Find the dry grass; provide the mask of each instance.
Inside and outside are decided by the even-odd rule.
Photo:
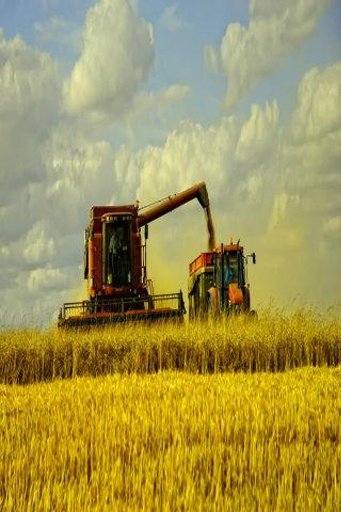
[[[264,314],[262,319],[250,321],[242,317],[218,323],[203,323],[176,325],[168,324],[147,327],[133,324],[86,332],[53,330],[45,332],[33,331],[2,332],[0,336],[0,383],[27,383],[80,376],[94,376],[118,373],[149,373],[167,369],[207,374],[229,371],[282,371],[304,366],[336,366],[341,364],[341,319],[328,319],[305,311],[289,315],[272,313]]]
[[[192,375],[188,373],[170,372],[148,375],[121,375],[58,381],[27,386],[0,386],[0,511],[28,511],[153,511],[236,511],[277,510],[314,511],[318,510],[337,511],[341,500],[340,459],[341,368],[333,368],[308,368],[280,373],[237,373],[209,375]]]

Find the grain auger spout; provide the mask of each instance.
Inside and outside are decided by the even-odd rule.
[[[205,182],[201,182],[196,184],[182,192],[171,195],[157,202],[152,205],[139,210],[138,219],[139,228],[150,222],[157,219],[166,214],[179,207],[196,198],[197,198],[202,207],[205,208],[209,207],[209,200]]]
[[[147,224],[196,198],[205,210],[209,232],[209,245],[214,247],[214,233],[207,190],[203,181],[181,192],[167,197],[145,208],[139,208],[137,204],[118,206],[95,206],[91,208],[89,225],[85,231],[84,246],[84,276],[88,284],[88,300],[64,304],[60,311],[59,326],[73,327],[131,320],[145,320],[149,321],[170,318],[182,320],[185,310],[182,292],[159,295],[155,295],[151,292],[147,276],[146,241],[148,237]],[[141,229],[145,225],[144,241],[142,238]]]
[[[215,246],[215,236],[213,223],[211,214],[209,198],[205,182],[201,182],[196,184],[184,191],[167,197],[153,205],[142,210],[138,217],[139,228],[194,199],[197,198],[200,204],[205,211],[209,239],[208,242],[208,247],[211,251]]]

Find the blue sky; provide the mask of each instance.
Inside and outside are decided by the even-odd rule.
[[[247,0],[219,0],[198,2],[194,1],[176,2],[153,0],[138,0],[135,5],[139,15],[153,24],[155,35],[155,64],[147,85],[152,91],[173,82],[191,84],[191,97],[188,102],[186,114],[202,122],[209,122],[221,115],[221,99],[226,87],[226,81],[222,75],[208,73],[203,58],[204,47],[209,42],[218,46],[228,24],[238,22],[247,26],[249,19],[249,4]],[[18,34],[30,45],[37,46],[57,58],[67,70],[71,68],[79,54],[80,48],[72,47],[71,30],[78,31],[79,40],[88,8],[94,5],[93,0],[31,0],[26,2],[18,0],[1,0],[0,5],[0,19],[7,38],[11,38]],[[247,111],[251,103],[275,97],[283,106],[283,112],[290,110],[295,89],[303,73],[313,66],[325,66],[335,61],[340,55],[340,42],[341,6],[339,0],[333,0],[321,17],[316,30],[301,45],[297,52],[282,59],[267,81],[260,84],[243,99],[237,110],[243,112]],[[71,38],[66,42],[56,41],[58,34],[50,34],[51,40],[42,40],[38,34],[39,25],[46,26],[52,18],[61,18],[66,24],[62,34]],[[162,17],[168,9],[171,18],[179,23],[179,27],[170,31],[162,22]]]
[[[341,128],[341,75],[340,2],[336,0],[240,0],[185,1],[127,0],[0,0],[0,120],[2,165],[0,172],[0,265],[3,270],[0,284],[7,293],[3,311],[18,310],[27,318],[27,303],[33,306],[34,318],[52,318],[57,304],[82,293],[81,276],[82,234],[91,204],[132,202],[137,196],[145,204],[202,180],[207,181],[220,240],[233,235],[259,253],[257,269],[252,274],[255,306],[264,307],[272,296],[281,304],[289,304],[299,296],[308,303],[320,304],[320,286],[329,290],[324,296],[324,304],[340,302],[341,282],[333,270],[341,256],[340,166]],[[150,264],[157,291],[172,291],[180,286],[186,290],[187,264],[205,246],[202,221],[195,204],[152,226]],[[320,285],[313,276],[328,257],[331,268],[325,267]],[[18,203],[27,211],[19,223],[14,214]],[[162,261],[171,260],[167,275],[159,269]],[[171,241],[181,234],[183,244],[175,249]],[[285,271],[290,260],[290,286]]]
[[[249,19],[249,4],[247,0],[235,1],[218,0],[198,2],[194,1],[176,2],[153,0],[140,0],[135,3],[138,14],[153,24],[155,37],[155,64],[148,81],[148,88],[154,91],[173,82],[191,84],[191,94],[186,105],[186,115],[201,122],[209,122],[221,116],[221,101],[227,82],[220,73],[213,75],[206,69],[203,57],[204,48],[209,42],[218,46],[228,24],[238,22],[247,26]],[[81,29],[88,9],[95,4],[92,0],[31,0],[26,2],[18,0],[1,0],[0,5],[0,19],[7,38],[11,38],[18,34],[29,44],[48,52],[60,61],[65,71],[70,71],[81,50],[74,47],[70,32],[75,31],[80,45]],[[238,112],[247,112],[251,103],[276,97],[283,107],[283,113],[290,111],[292,107],[294,92],[303,73],[313,66],[326,66],[340,57],[340,44],[341,4],[337,0],[333,0],[321,17],[316,30],[301,44],[297,53],[284,57],[266,82],[259,83],[243,100],[236,108]],[[39,27],[46,29],[53,18],[66,21],[61,38],[59,33],[50,33],[50,39],[39,38]],[[168,11],[169,18],[179,25],[172,29],[167,28],[162,19]]]

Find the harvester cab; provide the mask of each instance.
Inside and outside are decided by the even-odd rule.
[[[185,310],[182,292],[158,295],[154,295],[150,288],[150,281],[147,277],[147,267],[146,240],[148,236],[148,224],[175,209],[196,198],[204,209],[209,212],[209,201],[205,183],[201,182],[180,193],[169,196],[145,208],[139,208],[139,204],[119,206],[95,206],[91,208],[89,224],[85,231],[84,250],[84,276],[88,285],[88,300],[64,304],[60,311],[58,326],[74,327],[130,320],[153,320],[169,318],[183,319]],[[143,226],[145,232],[144,241],[141,233]]]
[[[247,263],[250,258],[254,264],[256,261],[256,256],[254,252],[248,255],[244,255],[244,248],[237,242],[236,244],[231,240],[230,244],[226,245],[222,244],[210,252],[201,253],[197,258],[190,263],[189,270],[190,275],[188,288],[189,294],[189,315],[190,319],[212,316],[216,317],[233,313],[244,313],[252,314],[256,313],[250,309],[250,288],[247,282]]]

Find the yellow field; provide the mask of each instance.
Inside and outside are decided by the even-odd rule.
[[[172,324],[148,326],[134,325],[120,326],[89,332],[62,331],[58,330],[43,332],[30,331],[4,332],[0,335],[0,383],[30,383],[60,378],[82,376],[94,376],[117,373],[149,373],[167,369],[187,371],[194,373],[213,373],[231,371],[281,371],[309,365],[320,366],[336,366],[341,364],[341,319],[323,318],[316,315],[299,312],[291,315],[268,313],[258,320],[248,320],[242,317],[222,322],[201,323],[177,325]]]
[[[0,386],[0,509],[7,511],[58,511],[193,510],[246,511],[259,510],[336,511],[341,500],[340,461],[341,368],[329,369],[306,368],[280,373],[193,375],[187,373],[167,372],[150,375],[121,375],[93,378],[81,378],[27,386]]]
[[[313,511],[317,510],[336,511],[341,501],[341,444],[341,321],[301,313],[290,315],[266,315],[261,320],[251,322],[241,318],[221,323],[118,327],[84,333],[59,331],[36,332],[30,331],[2,332],[0,338],[0,511],[169,511],[264,511]]]

